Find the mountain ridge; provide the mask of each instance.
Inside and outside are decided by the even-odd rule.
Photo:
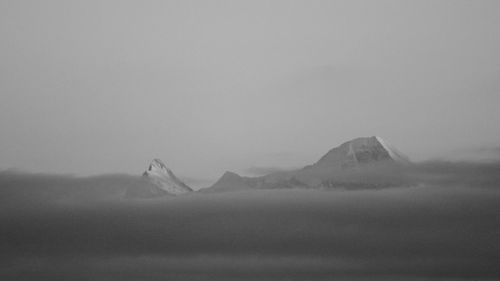
[[[387,186],[400,181],[398,174],[403,167],[411,163],[409,158],[388,144],[381,138],[377,136],[355,138],[331,149],[316,162],[299,169],[288,172],[271,173],[263,176],[255,177],[244,177],[232,172],[227,172],[210,187],[202,190],[206,192],[221,191],[232,191],[252,188],[257,189],[296,188],[322,188],[343,187],[366,188]]]
[[[148,167],[144,172],[142,176],[148,183],[154,187],[152,190],[155,194],[178,195],[186,193],[193,192],[193,189],[186,184],[182,181],[164,164],[162,160],[157,158],[152,160]]]

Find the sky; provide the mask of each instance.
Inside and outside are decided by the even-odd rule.
[[[379,135],[416,161],[431,159],[453,151],[500,147],[499,113],[500,93],[500,1],[9,1],[1,0],[0,8],[0,170],[13,168],[35,172],[86,175],[109,173],[140,174],[152,158],[160,158],[179,176],[196,179],[215,179],[227,170],[242,172],[261,167],[289,168],[312,164],[330,149],[355,137]]]

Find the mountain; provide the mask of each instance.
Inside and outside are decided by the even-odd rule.
[[[186,185],[186,184],[176,177],[174,173],[169,169],[166,166],[160,159],[154,159],[150,164],[147,169],[143,174],[143,178],[149,182],[150,186],[149,191],[155,194],[159,195],[163,194],[168,195],[177,195],[186,193],[194,191],[193,189]]]
[[[295,171],[274,173],[259,177],[243,177],[231,172],[227,172],[213,185],[203,191],[222,191],[248,189],[301,188],[334,188],[338,187],[345,188],[376,188],[401,184],[405,182],[404,168],[410,163],[409,159],[395,148],[387,144],[382,138],[374,136],[357,138],[346,142],[330,150],[315,163]]]
[[[382,138],[374,136],[372,137],[363,137],[354,139],[346,142],[337,147],[332,149],[314,164],[314,166],[322,167],[341,168],[358,167],[364,164],[384,162],[408,163],[408,158],[395,149],[386,144]]]
[[[233,172],[226,171],[220,179],[214,184],[213,184],[211,188],[207,188],[200,190],[203,192],[213,192],[232,191],[241,190],[255,187],[255,179],[247,177],[243,177]]]

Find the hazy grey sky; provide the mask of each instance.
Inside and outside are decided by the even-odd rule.
[[[31,171],[88,174],[113,172],[140,173],[152,158],[159,157],[178,174],[197,178],[216,178],[226,170],[243,171],[249,167],[298,166],[309,164],[333,147],[353,137],[379,135],[416,160],[426,159],[458,148],[500,144],[500,1],[77,1],[13,1],[0,1],[0,169],[15,167]]]

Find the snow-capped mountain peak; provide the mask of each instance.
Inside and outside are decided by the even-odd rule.
[[[404,163],[409,162],[409,158],[405,155],[403,154],[393,146],[385,142],[381,137],[375,136],[376,140],[380,143],[389,154],[390,156],[394,161]]]
[[[142,175],[152,184],[165,191],[170,194],[174,195],[181,194],[193,191],[192,189],[179,179],[175,175],[159,158],[152,160],[147,169]]]
[[[318,166],[340,166],[344,168],[355,166],[362,164],[378,162],[392,162],[405,163],[409,161],[407,157],[402,154],[394,148],[386,143],[382,138],[375,136],[370,137],[361,137],[346,142],[337,147],[332,149],[319,160],[315,165]]]
[[[243,177],[231,172],[226,172],[215,184],[203,191],[207,192],[234,191],[234,190],[253,189],[294,188],[331,188],[335,187],[354,188],[376,188],[400,183],[405,178],[401,173],[406,165],[411,163],[407,157],[382,139],[376,136],[370,137],[359,137],[346,142],[330,150],[315,163],[298,170],[278,173],[273,173],[259,177]]]

